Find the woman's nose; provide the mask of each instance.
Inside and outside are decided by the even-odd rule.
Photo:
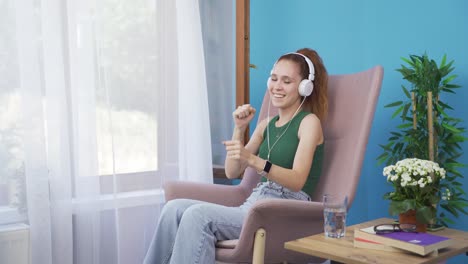
[[[271,87],[275,90],[280,90],[282,86],[281,87],[281,82],[279,81],[277,81],[273,83],[273,87]]]

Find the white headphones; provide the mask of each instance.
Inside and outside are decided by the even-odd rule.
[[[303,79],[300,83],[298,87],[298,91],[301,96],[309,96],[312,94],[314,86],[313,82],[315,78],[315,71],[314,66],[311,60],[306,56],[300,53],[292,52],[293,53],[288,53],[284,55],[292,54],[299,55],[304,58],[308,66],[309,70],[309,72],[308,79]],[[277,61],[274,65],[276,65]],[[269,74],[272,74],[272,70],[271,73]],[[268,82],[270,79],[269,77]]]

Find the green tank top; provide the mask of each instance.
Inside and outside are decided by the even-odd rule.
[[[270,134],[270,148],[274,143],[281,135],[281,137],[271,151],[269,159],[271,163],[288,169],[292,169],[293,164],[297,148],[299,143],[298,132],[300,124],[304,117],[309,114],[309,112],[301,111],[292,119],[289,128],[285,131],[288,125],[288,123],[280,127],[276,127],[275,124],[279,117],[280,116],[276,116],[268,123]],[[312,165],[308,178],[302,190],[311,196],[315,190],[321,174],[324,150],[324,143],[316,147]],[[267,133],[267,129],[265,129],[263,135],[264,139],[259,149],[259,158],[267,159],[268,152]],[[266,181],[266,177],[262,177],[262,181]]]

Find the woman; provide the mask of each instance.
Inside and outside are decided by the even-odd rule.
[[[240,234],[243,222],[249,208],[258,200],[270,198],[310,200],[308,193],[312,193],[320,175],[321,159],[323,152],[323,136],[321,124],[326,117],[328,103],[327,98],[328,74],[319,55],[312,49],[302,49],[294,53],[289,53],[280,57],[273,67],[267,84],[272,106],[278,107],[278,115],[261,121],[257,126],[249,142],[244,146],[243,138],[248,125],[257,111],[249,105],[240,106],[232,113],[235,124],[232,140],[224,142],[227,153],[225,164],[227,178],[239,178],[248,165],[257,170],[263,178],[243,205],[239,207],[228,207],[196,200],[178,199],[170,201],[164,206],[156,232],[145,259],[144,264],[167,263],[181,264],[192,263],[215,263],[215,244],[217,240],[237,239]]]

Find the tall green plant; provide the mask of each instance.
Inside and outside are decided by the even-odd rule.
[[[402,84],[402,89],[406,97],[404,101],[397,101],[389,104],[384,107],[396,108],[391,118],[399,116],[402,122],[397,127],[398,131],[392,131],[386,145],[380,145],[384,151],[377,159],[379,164],[385,163],[387,165],[394,164],[398,161],[407,158],[430,159],[429,154],[428,105],[428,92],[432,92],[432,102],[434,137],[434,161],[440,164],[447,172],[446,180],[441,182],[438,191],[440,199],[439,205],[443,210],[439,214],[436,220],[446,226],[454,223],[446,213],[458,218],[461,213],[466,215],[468,204],[465,193],[459,180],[464,177],[458,170],[467,165],[457,161],[463,153],[461,143],[468,140],[464,135],[467,130],[461,125],[463,119],[451,117],[448,112],[454,110],[451,106],[441,100],[442,93],[450,93],[455,94],[455,90],[462,87],[451,82],[458,76],[452,74],[454,61],[447,62],[445,54],[439,65],[426,54],[421,56],[413,55],[401,59],[407,64],[396,70],[411,84],[410,90]],[[414,99],[411,98],[414,93]]]

